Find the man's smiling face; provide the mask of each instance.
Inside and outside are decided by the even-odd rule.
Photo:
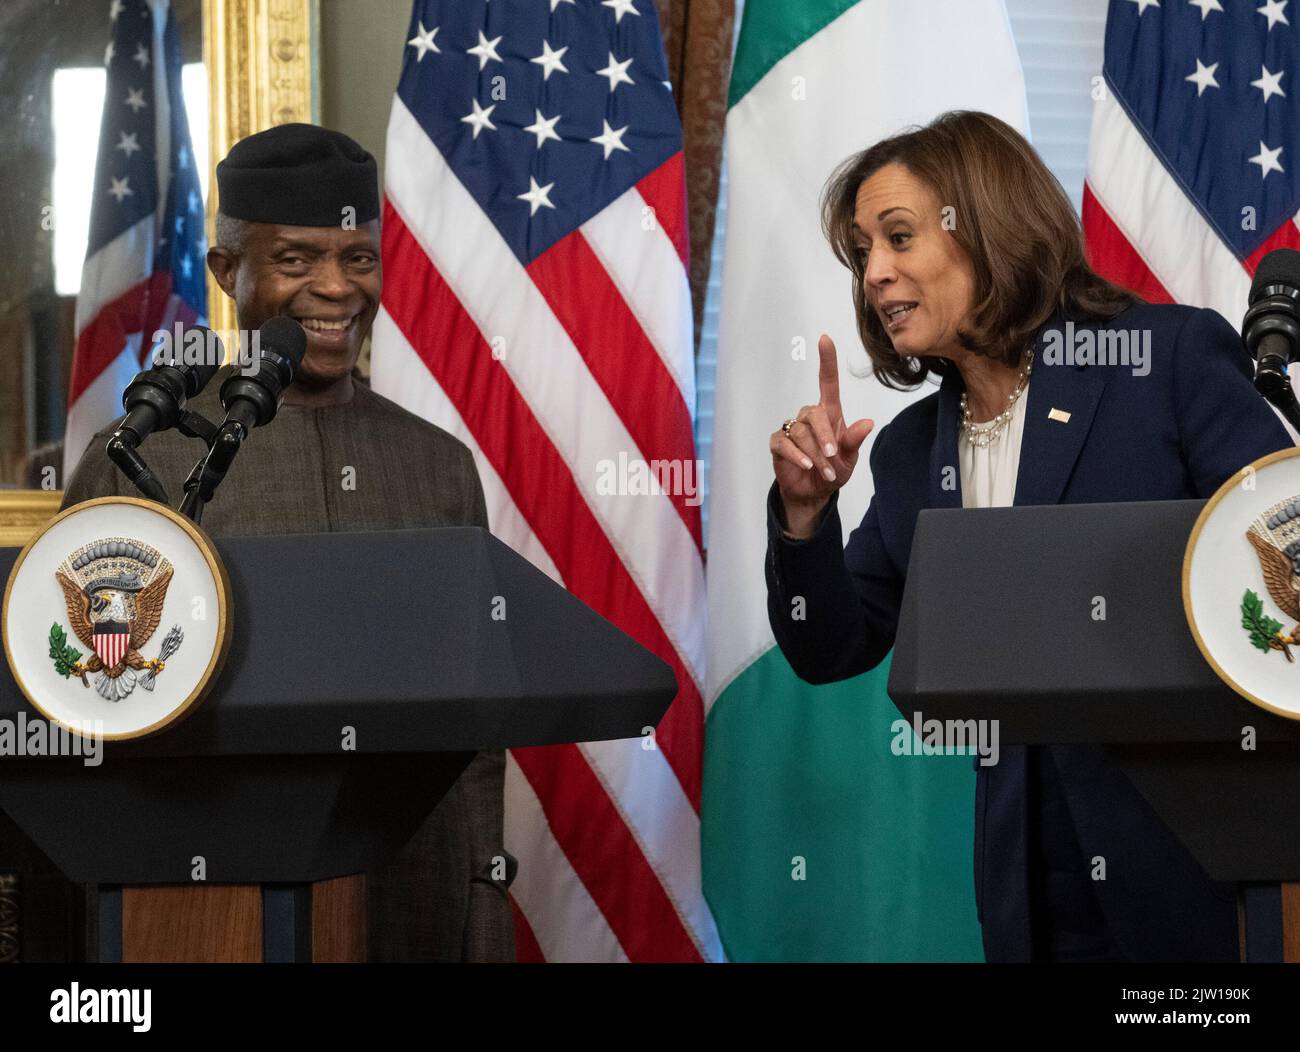
[[[209,265],[221,288],[235,299],[240,328],[255,330],[272,317],[287,315],[302,324],[308,335],[307,350],[294,382],[307,387],[326,387],[351,373],[378,310],[382,284],[378,219],[349,230],[336,227],[307,227],[260,223],[244,223],[239,248],[215,246],[209,251]]]

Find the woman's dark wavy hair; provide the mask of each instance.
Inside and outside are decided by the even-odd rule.
[[[899,163],[930,187],[942,205],[954,208],[952,233],[974,267],[974,300],[968,327],[957,334],[963,347],[1016,367],[1035,333],[1057,308],[1074,321],[1111,318],[1140,299],[1092,271],[1085,258],[1081,226],[1066,193],[1024,137],[1001,120],[982,112],[954,111],[882,141],[842,162],[828,181],[821,199],[822,227],[837,257],[851,272],[858,331],[878,379],[887,387],[902,390],[914,388],[932,372],[943,376],[953,367],[946,359],[904,357],[895,352],[886,330],[867,300],[854,218],[858,191],[864,181],[889,163]]]

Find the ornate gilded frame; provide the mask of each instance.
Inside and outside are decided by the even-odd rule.
[[[27,544],[38,531],[57,514],[62,497],[62,490],[40,490],[6,489],[0,491],[0,547],[21,547]]]
[[[298,121],[318,123],[320,108],[318,61],[320,49],[319,0],[203,0],[203,55],[209,78],[211,179],[207,205],[207,231],[209,243],[215,237],[216,192],[215,165],[238,139],[273,125]],[[21,547],[58,513],[62,491],[0,490],[0,547]],[[208,275],[209,324],[220,331],[236,328],[233,304]]]

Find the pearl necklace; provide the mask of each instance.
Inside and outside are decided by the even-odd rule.
[[[960,405],[962,417],[961,430],[970,444],[984,449],[998,440],[1012,417],[1015,404],[1026,388],[1032,370],[1033,348],[1028,351],[1028,358],[1025,368],[1021,371],[1016,387],[1008,397],[1006,408],[990,421],[978,424],[973,421],[965,391],[961,396]]]

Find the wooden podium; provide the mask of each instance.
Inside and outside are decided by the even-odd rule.
[[[98,888],[87,957],[103,961],[360,961],[366,959],[365,876],[396,856],[478,750],[635,737],[660,720],[677,691],[671,669],[485,531],[476,527],[216,540],[231,581],[234,613],[232,646],[219,681],[195,714],[151,739],[106,743],[98,767],[72,756],[0,758],[0,807],[69,879]],[[4,668],[0,676],[0,719],[38,719]],[[0,575],[8,576],[18,549],[0,549]]]
[[[135,963],[211,962],[216,963],[251,963],[281,961],[309,961],[313,963],[363,963],[367,958],[365,876],[354,875],[283,888],[253,885],[138,885],[100,891],[99,959]]]

